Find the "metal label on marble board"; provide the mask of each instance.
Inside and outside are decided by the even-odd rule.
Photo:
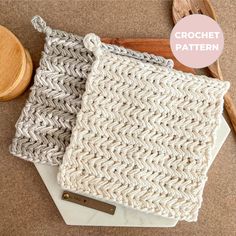
[[[64,191],[62,195],[62,199],[71,202],[76,203],[80,205],[84,206],[101,211],[109,214],[114,215],[116,208],[116,206],[110,204],[97,200],[87,197],[83,196],[79,194],[71,193],[73,192]]]

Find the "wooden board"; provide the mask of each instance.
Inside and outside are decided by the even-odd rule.
[[[174,62],[174,68],[182,71],[194,73],[193,69],[183,65],[179,62],[177,61],[172,52],[170,46],[169,39],[140,39],[142,38],[135,39],[131,39],[111,38],[103,38],[102,41],[106,43],[114,44],[135,50],[143,52],[146,52],[151,53],[156,55],[160,55],[166,58],[171,58]]]
[[[31,78],[32,72],[32,61],[28,51],[26,51],[14,34],[4,27],[0,25],[0,101],[5,101],[10,100],[18,96],[25,90],[29,83]]]

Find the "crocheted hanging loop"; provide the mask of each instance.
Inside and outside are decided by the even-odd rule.
[[[46,25],[46,22],[39,16],[37,15],[33,17],[31,21],[32,24],[37,31],[42,32],[48,35],[51,34],[52,30],[49,26]]]
[[[102,44],[100,38],[101,37],[99,37],[93,33],[90,33],[88,34],[84,37],[83,42],[85,47],[92,52],[93,52],[96,57],[100,57],[98,56],[101,55],[102,51]]]

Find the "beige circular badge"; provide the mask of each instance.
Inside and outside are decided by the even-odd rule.
[[[223,51],[224,43],[224,38],[223,33],[218,23],[211,18],[207,16],[198,14],[196,14],[185,17],[176,24],[171,33],[170,40],[171,49],[176,59],[186,66],[194,68],[203,68],[208,66],[215,62],[219,57]]]

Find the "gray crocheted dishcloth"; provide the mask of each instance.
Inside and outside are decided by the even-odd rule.
[[[46,34],[46,40],[39,68],[37,69],[30,95],[16,124],[16,133],[9,151],[14,155],[29,161],[37,163],[46,163],[52,165],[56,165],[60,164],[67,145],[69,144],[72,128],[75,124],[76,116],[81,106],[81,97],[84,92],[86,79],[94,59],[93,53],[86,49],[83,44],[83,37],[48,27],[43,19],[36,15],[32,20],[33,25],[38,31]],[[123,55],[141,60],[141,61],[173,68],[173,62],[164,58],[146,53],[142,53],[116,46],[103,43],[102,47],[116,54]]]

